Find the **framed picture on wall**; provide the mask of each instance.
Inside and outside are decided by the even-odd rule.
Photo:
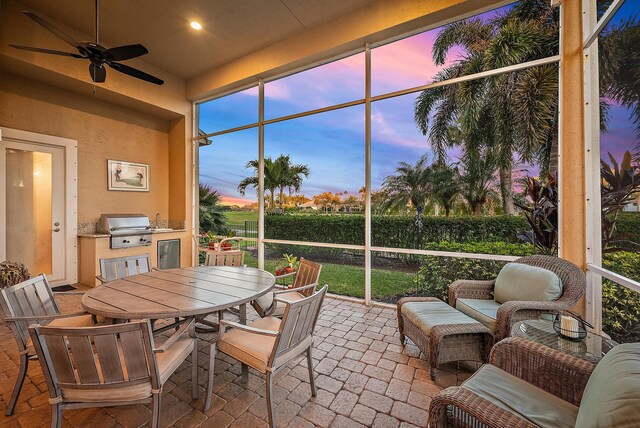
[[[149,191],[149,164],[144,164],[113,160],[108,160],[108,190],[121,191],[135,191],[144,192]]]

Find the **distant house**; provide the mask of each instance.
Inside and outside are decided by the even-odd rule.
[[[317,211],[323,208],[322,206],[318,205],[313,203],[313,201],[312,201],[299,205],[300,210]]]

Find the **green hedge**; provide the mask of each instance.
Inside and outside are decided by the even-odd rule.
[[[502,267],[508,262],[493,260],[433,256],[420,256],[420,266],[417,277],[417,291],[419,295],[437,297],[446,301],[448,292],[448,286],[456,280],[467,279],[483,280],[494,279]],[[475,253],[520,256],[533,254],[533,246],[526,244],[513,244],[494,242],[475,242],[471,243],[436,243],[429,245],[427,249],[439,251]]]
[[[621,239],[628,240],[637,244],[640,245],[640,212],[621,212],[619,215],[616,225],[616,229],[614,235],[614,239]]]
[[[603,329],[619,342],[640,342],[640,294],[606,279],[603,282]],[[603,255],[603,267],[616,273],[634,280],[640,280],[640,254],[632,252],[617,252]]]
[[[472,242],[477,241],[517,243],[517,233],[529,229],[525,219],[519,216],[463,217],[424,217],[422,221],[423,225],[421,229],[417,228],[411,216],[382,216],[374,215],[372,219],[372,245],[402,248],[425,248],[426,243],[443,241],[458,242]],[[323,242],[345,244],[364,245],[365,237],[365,215],[342,215],[284,214],[286,215],[265,215],[265,237],[271,239]]]

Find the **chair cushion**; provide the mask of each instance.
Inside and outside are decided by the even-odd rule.
[[[194,343],[194,339],[187,337],[185,337],[178,340],[164,352],[156,352],[156,359],[160,376],[160,383],[164,384],[167,380],[185,360],[189,354],[193,351]]]
[[[509,412],[517,414],[534,424],[541,427],[552,427],[557,428],[583,426],[575,423],[578,411],[577,407],[494,366],[488,364],[483,366],[470,378],[461,385],[495,405]]]
[[[583,427],[640,427],[640,361],[640,343],[628,343],[617,346],[604,356],[602,360],[598,363],[586,385],[577,418],[576,426]]]
[[[234,358],[245,363],[259,371],[265,373],[267,364],[275,343],[275,336],[261,335],[237,329],[232,329],[224,334],[217,342],[217,349]],[[251,327],[275,331],[279,330],[281,320],[275,317],[270,317],[261,318],[247,325]]]
[[[47,323],[47,326],[52,327],[86,327],[93,326],[92,319],[92,315],[81,315],[77,316],[71,317],[53,319]]]
[[[557,300],[562,294],[562,284],[560,279],[554,272],[538,267],[515,262],[506,264],[501,270],[495,282],[494,297],[496,302],[501,303],[509,301],[550,301]]]
[[[61,388],[62,395],[64,402],[93,402],[97,403],[104,402],[125,402],[145,399],[151,397],[152,393],[152,389],[150,381],[145,383],[113,388],[106,388],[102,387],[78,389],[70,388]]]
[[[273,303],[273,300],[274,296],[272,292],[269,292],[257,298],[254,302],[256,304],[262,309],[263,313],[268,311],[271,307]]]
[[[450,306],[444,302],[439,301],[433,302],[410,302],[404,303],[401,307],[401,312],[405,317],[426,334],[429,335],[433,327],[437,325],[460,324],[475,324],[477,321]]]
[[[456,299],[456,309],[483,324],[493,332],[496,330],[496,326],[497,310],[501,305],[495,301],[491,300],[477,299]]]
[[[290,303],[306,298],[302,294],[294,291],[289,292],[276,295],[276,298]],[[275,311],[270,315],[280,317],[284,315],[286,304],[282,302],[278,302]]]

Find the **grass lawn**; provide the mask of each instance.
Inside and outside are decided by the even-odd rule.
[[[228,223],[233,224],[244,224],[245,221],[258,221],[258,211],[227,211],[224,213],[227,218]]]
[[[364,298],[365,268],[356,266],[328,263],[322,263],[322,269],[320,279],[320,285],[328,284],[331,293],[355,297]],[[414,278],[416,274],[391,270],[377,269],[372,269],[372,299],[377,300],[385,300],[390,297],[406,293],[415,290]],[[257,268],[257,259],[253,257],[247,252],[245,256],[245,265]],[[265,264],[265,269],[273,273],[279,261],[266,259]]]

